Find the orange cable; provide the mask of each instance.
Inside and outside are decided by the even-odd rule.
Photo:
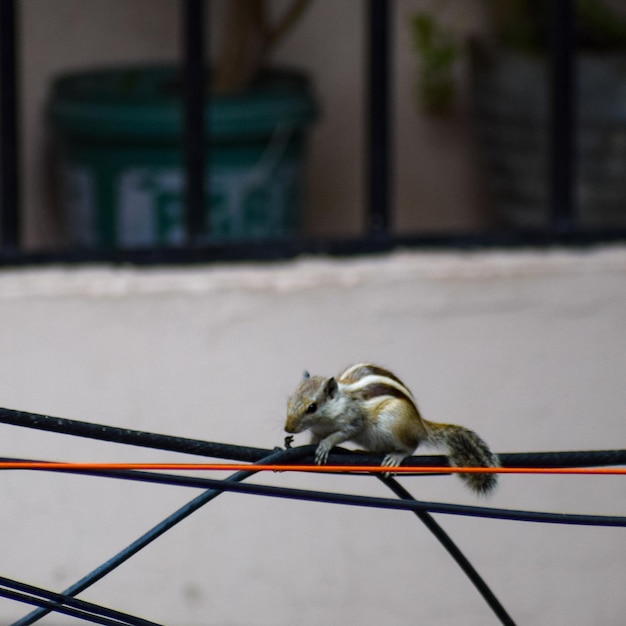
[[[510,474],[602,475],[626,475],[626,468],[603,467],[597,468],[563,468],[483,467],[415,466],[402,466],[398,467],[351,465],[304,465],[270,464],[220,463],[119,463],[85,462],[17,462],[0,462],[0,470],[110,471],[115,470],[174,471],[273,471],[277,472],[294,471],[320,473],[382,473],[389,472],[397,474],[426,473],[487,473]]]

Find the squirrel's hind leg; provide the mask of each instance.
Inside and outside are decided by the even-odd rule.
[[[399,466],[405,458],[411,456],[405,452],[391,452],[386,454],[383,460],[382,465],[384,467],[394,468]],[[385,477],[390,477],[394,472],[385,472]]]
[[[410,455],[404,452],[390,452],[383,458],[382,466],[391,467],[396,467],[400,465],[402,461]]]

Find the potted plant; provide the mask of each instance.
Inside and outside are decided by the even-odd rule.
[[[548,173],[549,65],[546,51],[548,44],[549,4],[542,0],[484,0],[490,31],[485,37],[471,39],[466,48],[460,44],[458,35],[447,32],[432,13],[420,19],[432,19],[435,47],[449,39],[455,42],[455,54],[447,61],[449,74],[467,50],[471,73],[470,94],[476,140],[486,187],[500,222],[518,227],[536,228],[544,225],[548,218]],[[577,173],[576,199],[580,224],[591,228],[626,224],[626,102],[626,17],[604,0],[576,0],[576,22],[574,36],[577,58],[577,137],[575,166]],[[426,66],[423,55],[420,59],[421,74]]]
[[[182,119],[179,69],[174,66],[127,66],[65,75],[54,81],[47,113],[59,152],[58,169],[62,192],[61,204],[66,212],[73,245],[103,247],[134,247],[183,244],[184,240],[183,197],[184,176],[180,146]],[[276,22],[270,22],[268,0],[231,0],[226,4],[221,48],[206,79],[211,92],[207,116],[210,194],[206,201],[208,241],[240,240],[291,236],[296,230],[302,199],[302,172],[308,131],[316,110],[309,79],[299,72],[267,68],[268,53],[293,28],[310,0],[294,0]]]

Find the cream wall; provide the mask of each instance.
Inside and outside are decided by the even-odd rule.
[[[102,267],[7,270],[0,273],[0,406],[151,431],[268,448],[282,444],[284,403],[303,369],[329,374],[356,360],[372,360],[393,368],[414,391],[427,418],[462,423],[477,430],[498,452],[624,448],[626,391],[626,250],[618,247],[577,252],[515,253],[405,253],[353,260],[303,259],[289,263],[144,270]],[[86,593],[84,597],[170,626],[222,624],[413,624],[483,626],[496,623],[478,594],[428,532],[409,514],[225,495],[201,510]],[[192,497],[196,491],[64,476],[6,473],[0,474],[0,548],[3,575],[54,589],[64,589]],[[438,520],[459,544],[519,624],[621,626],[626,605],[622,584],[626,575],[624,529],[536,525],[438,516]],[[623,478],[523,477],[503,477],[498,492],[483,505],[551,511],[625,515],[626,487]],[[66,460],[196,460],[185,457],[0,426],[0,456]],[[274,484],[384,495],[381,485],[364,478],[267,475],[257,480]],[[418,499],[478,503],[453,477],[403,479]],[[7,624],[25,612],[22,606],[0,599],[0,624]]]
[[[46,136],[42,115],[51,78],[61,71],[105,65],[179,59],[180,0],[20,0],[23,164],[23,192],[26,242],[30,245],[48,245],[59,241],[59,221],[52,208]],[[308,230],[317,234],[354,232],[360,230],[363,207],[363,170],[365,3],[316,0],[288,39],[275,51],[274,60],[278,63],[298,65],[311,72],[323,110],[312,137],[308,183],[310,193]],[[407,20],[416,8],[439,6],[430,0],[397,0],[394,15],[394,89],[396,97],[393,118],[395,137],[394,161],[396,169],[395,194],[398,227],[404,230],[465,227],[482,223],[483,218],[467,123],[462,112],[443,122],[417,114],[413,96],[415,63],[408,35]],[[471,32],[481,27],[480,0],[465,0],[444,6],[443,19],[454,22],[460,32]],[[213,0],[213,39],[217,42],[224,0]]]

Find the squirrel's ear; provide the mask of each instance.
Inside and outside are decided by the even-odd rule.
[[[330,399],[334,398],[338,390],[338,386],[337,382],[334,377],[330,377],[325,383],[324,389],[326,394]]]
[[[310,377],[310,373],[306,370],[304,370],[302,375],[303,379],[309,379]]]

